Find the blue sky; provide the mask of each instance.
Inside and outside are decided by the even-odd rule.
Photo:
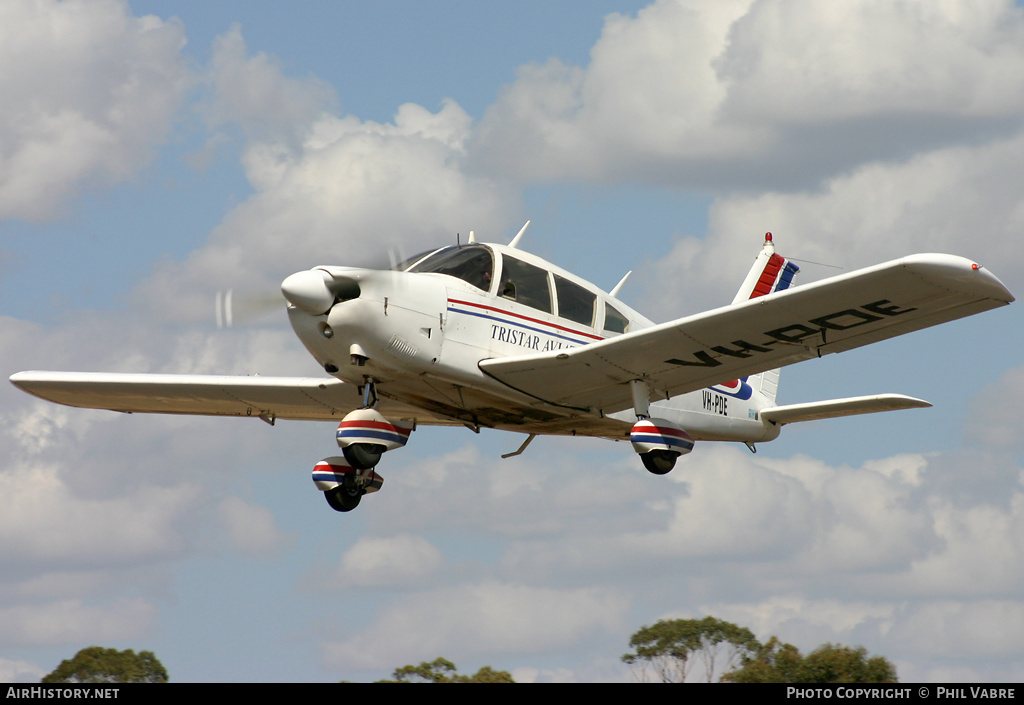
[[[368,240],[421,249],[474,229],[480,239],[506,240],[532,218],[524,247],[608,288],[633,268],[623,299],[661,321],[728,302],[769,229],[782,253],[802,261],[803,282],[919,251],[953,252],[982,261],[1019,295],[1023,278],[1024,16],[1016,3],[668,1],[243,3],[5,2],[0,18],[0,129],[0,356],[6,375],[25,369],[308,375],[318,371],[279,313],[224,332],[214,326],[213,299],[221,288],[273,293],[291,271],[364,255]],[[350,516],[331,513],[308,478],[314,462],[335,452],[331,425],[131,416],[64,409],[0,388],[0,680],[35,680],[85,645],[154,650],[178,681],[324,681],[381,679],[397,666],[445,656],[467,672],[489,663],[523,680],[618,681],[636,677],[618,659],[635,630],[660,618],[718,616],[809,649],[827,641],[860,644],[895,661],[903,680],[1020,680],[1024,635],[1021,314],[1017,305],[865,349],[787,368],[779,396],[783,403],[892,391],[929,399],[934,409],[799,425],[752,456],[744,449],[701,443],[667,479],[648,476],[628,447],[590,440],[539,439],[519,459],[499,460],[522,439],[496,432],[425,428],[382,470],[388,485]]]

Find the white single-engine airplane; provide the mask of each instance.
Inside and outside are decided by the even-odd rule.
[[[964,258],[941,254],[915,255],[790,289],[797,266],[776,253],[770,232],[733,302],[728,306],[656,325],[615,298],[626,277],[610,293],[516,247],[529,222],[508,246],[470,242],[424,252],[387,271],[324,265],[291,275],[281,283],[290,321],[298,337],[330,378],[22,372],[10,377],[16,386],[41,398],[70,406],[134,412],[258,417],[272,424],[276,419],[341,420],[335,437],[344,454],[324,459],[314,467],[313,480],[334,510],[349,511],[383,484],[375,469],[382,454],[404,446],[416,425],[464,425],[476,431],[483,427],[528,433],[515,456],[538,434],[557,434],[629,440],[650,473],[666,474],[697,440],[743,442],[751,449],[778,436],[782,425],[800,421],[927,406],[927,401],[891,394],[776,406],[779,367],[831,353],[841,352],[1011,303],[1015,298],[992,273]]]

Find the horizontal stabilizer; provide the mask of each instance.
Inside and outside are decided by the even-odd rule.
[[[760,418],[778,425],[814,420],[913,408],[926,408],[932,406],[929,402],[908,396],[896,394],[883,394],[822,401],[766,408],[760,411]]]

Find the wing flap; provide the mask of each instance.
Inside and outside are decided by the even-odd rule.
[[[150,413],[263,417],[269,419],[340,421],[348,412],[362,406],[362,398],[355,387],[336,379],[277,377],[50,372],[19,372],[9,379],[17,387],[44,400],[75,407],[113,410],[128,413]],[[419,423],[432,425],[454,423],[400,402],[381,398],[379,408],[384,415],[396,419],[414,419]]]
[[[996,277],[966,259],[949,255],[916,255],[706,312],[573,349],[512,358],[485,360],[479,364],[485,373],[518,390],[554,404],[612,412],[631,407],[630,380],[645,379],[657,396],[672,396],[834,352],[848,350],[1008,304],[1015,299]]]
[[[927,408],[932,406],[929,402],[908,396],[895,394],[883,394],[830,400],[767,408],[760,410],[760,418],[779,425],[807,421],[914,408]]]

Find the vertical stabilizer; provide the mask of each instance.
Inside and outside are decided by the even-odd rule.
[[[776,253],[771,232],[765,234],[765,241],[762,248],[733,301],[734,304],[753,298],[766,295],[775,291],[781,291],[787,289],[792,283],[793,278],[800,269],[797,265]]]
[[[775,291],[781,291],[790,287],[796,274],[799,270],[798,266],[775,252],[772,235],[769,231],[765,236],[764,245],[734,299],[733,304],[766,295]],[[775,369],[749,377],[748,382],[762,393],[770,403],[775,404],[779,381],[779,370]]]

